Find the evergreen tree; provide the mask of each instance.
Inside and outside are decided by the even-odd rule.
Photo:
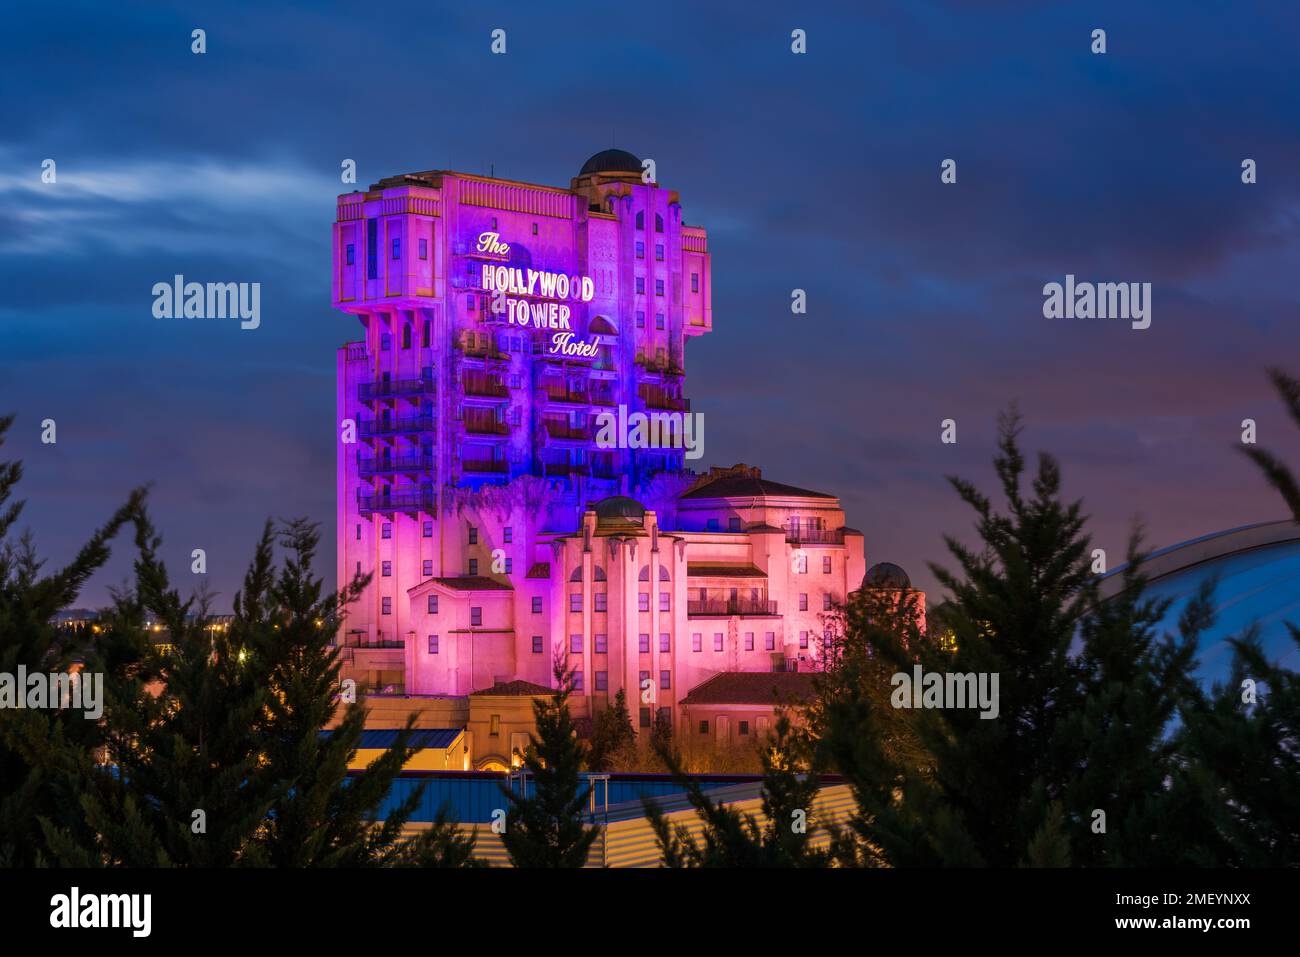
[[[526,782],[518,795],[508,788],[502,787],[509,804],[502,841],[516,867],[585,867],[590,847],[600,833],[600,827],[586,825],[583,819],[588,807],[590,786],[583,783],[580,772],[586,752],[570,716],[568,701],[573,689],[573,677],[562,656],[557,654],[554,668],[557,690],[552,697],[535,699],[533,706],[537,733],[530,736],[530,744],[523,758],[524,769],[534,785],[530,796]]]
[[[595,719],[588,756],[588,765],[591,770],[600,772],[609,771],[618,766],[624,766],[635,757],[636,737],[627,706],[625,690],[621,688],[616,693],[614,701],[602,711]]]
[[[663,863],[669,867],[823,867],[829,863],[831,854],[812,845],[817,828],[812,808],[819,789],[819,778],[799,759],[795,734],[788,716],[782,713],[762,752],[762,824],[754,816],[712,800],[695,779],[685,773],[680,755],[661,742],[656,752],[687,797],[703,828],[696,838],[685,825],[672,823],[655,800],[646,798],[642,803],[658,842]]]
[[[23,505],[11,499],[22,476],[21,462],[0,462],[0,673],[16,677],[20,666],[30,674],[69,673],[80,663],[85,682],[106,667],[127,667],[130,656],[129,641],[112,648],[112,658],[92,655],[87,643],[92,632],[61,629],[54,624],[55,614],[73,604],[87,581],[110,558],[109,542],[137,511],[145,495],[139,489],[80,550],[69,565],[51,574],[44,574],[29,532],[15,541],[10,537]],[[4,785],[0,798],[0,866],[32,866],[51,862],[41,824],[42,820],[74,833],[83,844],[92,840],[79,806],[78,769],[103,744],[104,723],[86,717],[85,710],[20,709],[0,706],[0,780]],[[0,417],[0,446],[13,421],[13,416]],[[25,695],[27,688],[13,688],[14,694]]]

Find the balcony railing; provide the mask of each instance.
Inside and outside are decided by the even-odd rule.
[[[509,463],[503,460],[478,460],[468,459],[461,462],[462,472],[471,472],[497,474],[504,474],[509,472]]]
[[[508,354],[502,351],[494,344],[483,345],[477,344],[472,346],[466,345],[462,347],[463,354],[467,357],[491,360],[509,360]]]
[[[467,433],[475,435],[503,436],[509,434],[509,426],[506,422],[484,419],[472,419],[467,417],[464,421],[464,428]]]
[[[735,598],[737,599],[715,599],[688,601],[688,616],[753,616],[768,617],[777,615],[777,601]]]
[[[406,471],[427,471],[433,468],[433,456],[420,453],[404,454],[389,459],[358,456],[358,472],[362,477]]]
[[[551,388],[545,388],[543,392],[547,401],[554,403],[565,403],[585,405],[590,403],[589,393],[585,391],[579,391]]]
[[[466,377],[462,384],[463,391],[466,396],[494,398],[509,398],[509,390],[504,384],[497,380],[488,380]]]
[[[405,433],[433,431],[435,427],[433,416],[414,416],[389,419],[364,419],[359,422],[359,434],[365,438],[383,435]]]
[[[690,399],[674,397],[657,390],[641,390],[640,397],[649,409],[686,412],[690,410]]]
[[[405,640],[401,638],[392,638],[381,636],[372,639],[362,635],[349,635],[346,646],[365,649],[401,649],[405,647]]]
[[[590,466],[586,464],[554,463],[543,463],[544,477],[564,477],[576,475],[589,475]]]
[[[366,343],[364,341],[347,343],[346,360],[352,362],[365,361],[367,357]]]
[[[607,406],[613,407],[618,403],[613,390],[599,390],[593,389],[590,393],[590,403],[594,405]]]
[[[430,395],[435,392],[435,384],[431,378],[418,378],[361,383],[358,387],[358,396],[361,401],[368,401],[378,398]]]
[[[585,426],[579,426],[575,427],[567,423],[555,423],[544,420],[544,425],[548,436],[554,440],[570,440],[587,441],[593,438],[590,429]]]
[[[797,529],[787,528],[786,533],[786,542],[801,544],[843,544],[844,538],[844,529],[817,529],[801,528]]]
[[[431,511],[435,508],[436,498],[434,490],[413,490],[378,494],[358,492],[358,504],[360,512],[377,512],[414,510]]]

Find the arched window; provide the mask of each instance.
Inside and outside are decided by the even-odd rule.
[[[655,231],[660,233],[664,232],[664,225],[662,216],[656,212],[655,219]]]
[[[402,349],[411,349],[411,325],[408,323],[403,325],[402,338]]]
[[[665,582],[670,581],[670,577],[669,572],[666,566],[660,565],[660,581]]]
[[[644,230],[644,211],[637,211],[635,227],[638,230]]]
[[[602,566],[594,566],[594,576],[593,580],[596,582],[603,582],[607,580],[607,576]]]
[[[641,568],[638,579],[639,581],[646,582],[650,581],[650,575],[649,566],[647,565]]]
[[[579,583],[583,581],[583,576],[582,567],[578,566],[573,571],[569,580],[573,582]]]

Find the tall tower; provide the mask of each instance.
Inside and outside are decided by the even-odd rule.
[[[364,598],[350,613],[348,633],[374,648],[413,639],[409,591],[432,578],[484,576],[506,587],[535,563],[532,548],[536,534],[577,530],[585,502],[642,488],[653,476],[683,471],[683,450],[598,448],[595,421],[601,412],[686,412],[690,405],[683,392],[686,340],[711,330],[711,277],[706,232],[682,222],[678,193],[642,181],[642,161],[622,150],[606,150],[590,158],[566,189],[445,171],[404,174],[339,197],[333,237],[333,305],[359,318],[364,335],[338,351],[338,580],[343,585],[359,572],[374,575]],[[453,525],[470,492],[523,479],[513,487],[532,489],[543,498],[538,516],[468,533]]]

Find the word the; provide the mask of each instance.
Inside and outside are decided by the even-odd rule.
[[[1098,283],[1084,282],[1076,284],[1073,274],[1067,274],[1064,286],[1055,282],[1046,284],[1043,288],[1044,297],[1043,314],[1045,318],[1090,318],[1131,320],[1132,329],[1145,330],[1151,325],[1151,283]]]
[[[82,710],[86,719],[98,720],[103,714],[103,673],[38,672],[28,675],[25,665],[19,664],[16,674],[0,673],[0,708],[17,709],[65,709]]]
[[[636,412],[629,413],[626,405],[620,404],[617,412],[601,412],[596,417],[599,430],[595,440],[597,447],[607,449],[684,448],[686,459],[697,459],[703,456],[703,413],[657,412],[648,413]]]
[[[260,283],[211,283],[185,282],[182,275],[176,274],[172,284],[161,282],[154,284],[151,291],[154,297],[153,314],[155,318],[239,318],[241,329],[257,329],[260,324]]]
[[[901,672],[891,676],[891,685],[895,689],[891,694],[891,704],[896,708],[939,709],[979,707],[981,719],[995,719],[999,712],[999,673],[924,673],[919,664],[914,666],[912,675]]]
[[[73,886],[69,894],[57,894],[51,898],[50,926],[56,928],[131,928],[134,938],[149,937],[151,930],[151,894],[89,894],[82,897],[77,886]]]

